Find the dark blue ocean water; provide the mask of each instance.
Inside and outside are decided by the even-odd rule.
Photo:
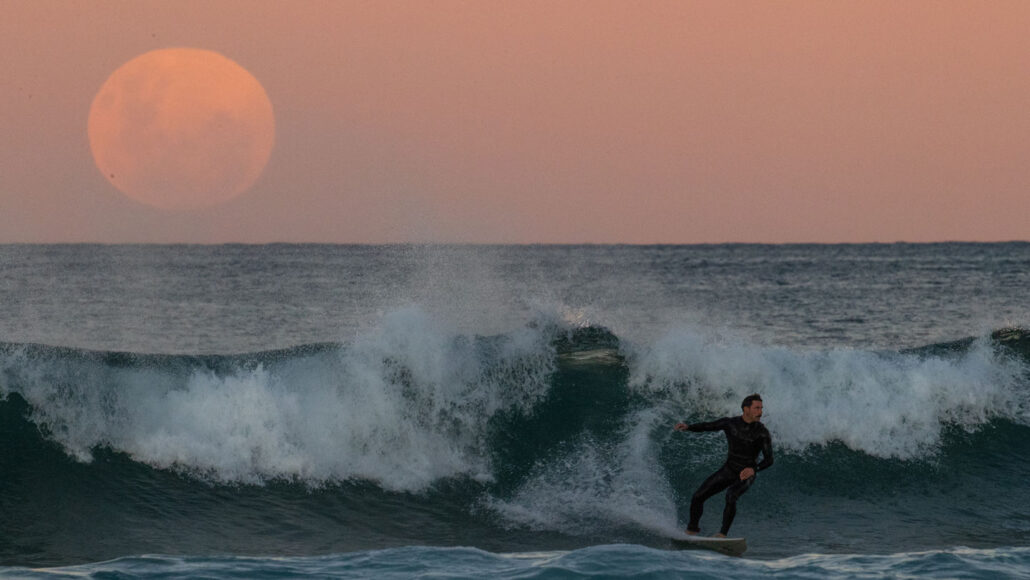
[[[1030,281],[1030,243],[908,245],[790,246],[0,246],[0,576],[314,577],[879,577],[884,576],[1017,577],[1030,575],[1030,505],[1025,502],[1030,461],[1030,314],[1024,292]],[[720,435],[674,433],[671,425],[738,413],[742,397],[762,392],[777,461],[741,500],[733,532],[749,538],[745,558],[672,550],[668,538],[683,527],[691,493],[720,463],[726,447]],[[702,531],[715,532],[721,508],[718,497],[709,502]]]

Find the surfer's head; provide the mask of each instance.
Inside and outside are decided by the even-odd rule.
[[[758,394],[753,394],[746,397],[743,401],[741,405],[744,420],[749,423],[761,419],[763,412],[763,402],[761,396]]]

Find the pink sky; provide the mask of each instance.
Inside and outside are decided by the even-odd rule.
[[[0,242],[416,242],[559,243],[860,242],[1030,239],[1030,2],[863,1],[847,2],[583,2],[185,1],[167,2],[10,0],[0,10]],[[110,73],[140,53],[176,45],[217,51],[240,63],[262,83],[276,111],[276,142],[264,174],[247,193],[219,207],[183,213],[166,212],[133,201],[114,188],[94,166],[86,131],[90,102]]]

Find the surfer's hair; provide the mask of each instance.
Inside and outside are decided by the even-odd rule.
[[[742,409],[750,407],[754,401],[762,401],[761,395],[757,394],[753,394],[746,397],[743,401],[741,405]]]

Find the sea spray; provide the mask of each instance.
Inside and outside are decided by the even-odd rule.
[[[526,481],[507,499],[490,498],[487,505],[499,514],[511,527],[553,531],[588,536],[600,529],[613,530],[630,528],[666,534],[676,531],[674,493],[657,457],[658,448],[653,445],[653,428],[660,415],[651,410],[629,415],[623,428],[603,438],[584,436],[569,445],[565,452],[543,460],[535,465]]]

